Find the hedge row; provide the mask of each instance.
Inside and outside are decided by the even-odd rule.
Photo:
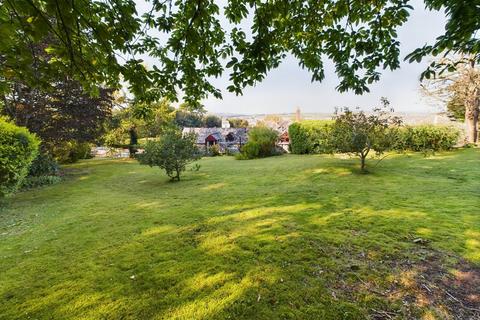
[[[331,120],[309,120],[305,121],[292,123],[289,127],[290,151],[295,154],[305,154],[328,153],[329,147],[328,149],[329,144],[330,134],[333,128],[335,122]]]
[[[457,144],[460,137],[460,132],[458,129],[448,126],[421,125],[417,126],[406,126],[401,128],[396,146],[396,150],[423,151],[435,151],[448,150],[452,148]]]
[[[438,151],[451,149],[458,141],[460,133],[457,129],[447,126],[421,125],[417,126],[405,126],[400,129],[396,143],[395,149],[400,151]],[[335,121],[315,120],[304,121],[291,124],[289,128],[290,148],[291,152],[295,154],[314,154],[329,153],[331,149],[331,132],[335,125]]]
[[[21,184],[27,175],[31,164],[37,155],[40,141],[37,137],[29,132],[26,128],[20,127],[5,121],[0,118],[0,198],[15,191]]]

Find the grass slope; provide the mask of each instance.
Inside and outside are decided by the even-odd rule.
[[[366,319],[413,318],[434,319],[448,316],[448,310],[439,305],[423,304],[418,292],[409,290],[420,262],[435,256],[454,275],[459,261],[478,267],[480,263],[480,151],[471,149],[425,158],[421,155],[388,157],[369,175],[360,175],[355,170],[358,161],[324,156],[285,156],[249,161],[237,161],[230,157],[202,159],[200,172],[186,172],[181,183],[170,183],[162,172],[127,160],[89,160],[70,166],[70,178],[62,184],[17,194],[0,213],[0,319]],[[418,243],[412,241],[419,237],[426,240]]]

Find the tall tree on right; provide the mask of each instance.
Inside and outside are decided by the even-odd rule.
[[[425,95],[443,103],[447,106],[447,110],[452,113],[454,117],[458,118],[459,114],[459,106],[463,106],[463,111],[466,131],[465,136],[466,143],[478,143],[478,123],[480,111],[480,68],[476,63],[478,57],[470,55],[463,55],[450,58],[443,58],[435,62],[438,65],[444,65],[445,69],[432,79],[424,79],[422,85],[423,91]]]

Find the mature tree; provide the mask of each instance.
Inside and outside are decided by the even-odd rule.
[[[347,109],[342,113],[335,116],[335,123],[331,135],[333,151],[343,153],[351,153],[359,157],[361,162],[361,170],[365,173],[366,165],[366,159],[372,149],[378,156],[388,150],[393,149],[401,122],[400,118],[390,115],[389,101],[382,97],[382,107],[374,109],[373,113],[368,115],[362,111],[358,112],[353,112]]]
[[[180,109],[176,111],[175,118],[175,123],[180,127],[202,127],[205,125],[205,121],[203,115],[203,113],[199,112],[192,112],[185,110]]]
[[[247,120],[246,119],[236,118],[230,118],[232,119],[228,119],[228,121],[230,125],[231,128],[248,128],[249,124]]]
[[[382,69],[395,69],[399,67],[399,43],[396,30],[409,19],[409,0],[388,0],[370,3],[360,0],[300,0],[284,1],[228,0],[222,9],[215,0],[150,0],[151,9],[139,18],[134,0],[83,0],[69,1],[47,0],[4,0],[0,7],[0,88],[6,91],[11,80],[22,79],[30,86],[50,84],[50,74],[58,71],[73,74],[74,78],[93,90],[103,84],[114,88],[123,78],[130,86],[130,90],[138,97],[154,99],[165,97],[174,102],[180,89],[184,94],[185,100],[195,105],[209,94],[220,97],[221,93],[210,81],[227,71],[232,79],[228,90],[241,95],[243,88],[263,80],[267,73],[278,66],[287,55],[293,55],[302,67],[311,72],[313,81],[323,81],[325,59],[333,61],[340,82],[336,89],[341,91],[352,90],[357,93],[368,91],[368,85],[378,80]],[[476,1],[440,0],[424,0],[427,8],[446,13],[448,17],[444,35],[440,36],[435,43],[419,49],[409,56],[410,61],[420,60],[426,55],[450,52],[480,53],[480,41],[476,35],[480,25],[480,7]],[[32,44],[43,40],[53,36],[55,45],[47,46],[48,57],[39,57],[31,50]],[[159,62],[149,69],[136,56],[141,54],[149,55]],[[41,73],[33,72],[32,65],[40,66]],[[433,66],[424,74],[428,76],[437,69]]]
[[[440,59],[436,64],[451,65],[457,66],[446,70],[443,73],[432,79],[425,79],[422,87],[425,94],[447,105],[447,110],[450,109],[457,117],[461,114],[463,114],[466,127],[466,140],[469,144],[478,142],[478,122],[480,110],[480,69],[476,64],[477,57],[464,55],[457,57]]]
[[[213,115],[207,115],[204,120],[205,122],[205,126],[208,128],[221,127],[222,125],[222,120],[220,117]]]
[[[80,83],[66,77],[57,80],[49,91],[36,88],[31,88],[22,83],[14,83],[10,93],[2,97],[3,107],[1,111],[14,121],[18,125],[27,127],[32,132],[37,134],[42,140],[42,147],[51,148],[67,141],[86,142],[93,142],[104,133],[106,119],[110,116],[113,105],[112,90],[100,88],[98,96],[93,97],[86,93]]]
[[[155,137],[161,135],[166,130],[172,127],[174,124],[176,110],[167,99],[163,99],[156,102],[147,103],[138,102],[131,105],[131,117],[142,121],[137,126],[142,136],[147,137]]]
[[[196,145],[196,135],[192,133],[182,134],[182,130],[170,130],[166,132],[160,137],[159,141],[148,141],[145,147],[144,153],[138,156],[138,158],[141,164],[158,167],[165,170],[168,176],[173,180],[180,181],[180,174],[186,169],[186,165],[200,158],[200,153]]]
[[[156,102],[151,103],[141,102],[133,102],[121,108],[114,111],[112,117],[109,122],[107,128],[107,133],[105,136],[105,143],[110,146],[115,146],[136,145],[139,138],[153,138],[158,136],[175,125],[174,119],[176,111],[166,99]]]

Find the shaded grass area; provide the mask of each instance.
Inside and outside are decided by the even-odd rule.
[[[90,160],[69,166],[69,179],[61,184],[21,193],[12,198],[0,214],[0,319],[359,319],[452,318],[456,316],[440,301],[426,303],[409,289],[421,262],[433,255],[437,257],[436,263],[452,276],[458,273],[459,262],[478,269],[480,262],[480,150],[469,149],[425,158],[420,154],[387,157],[371,174],[361,176],[356,169],[357,161],[326,156],[285,156],[249,161],[237,161],[229,157],[202,159],[200,172],[186,172],[181,183],[170,183],[162,172],[127,160]]]

